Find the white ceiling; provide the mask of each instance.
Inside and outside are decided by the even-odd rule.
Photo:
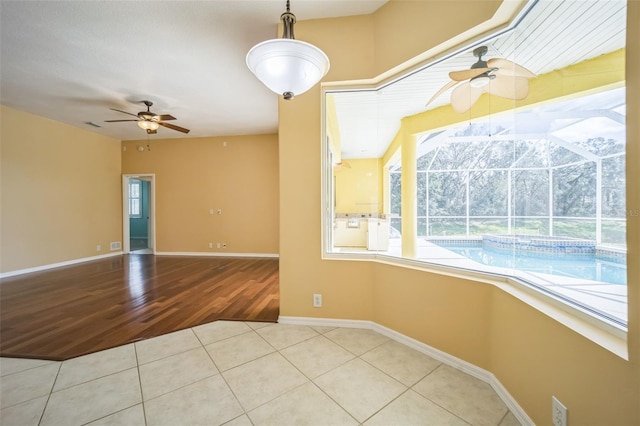
[[[341,135],[342,158],[381,158],[400,127],[400,120],[404,117],[414,115],[449,103],[450,90],[441,95],[426,108],[425,103],[442,87],[450,81],[448,71],[467,69],[478,59],[471,54],[475,46],[484,45],[488,47],[488,53],[483,59],[499,57],[511,60],[539,75],[625,47],[626,13],[626,0],[539,0],[530,2],[531,9],[525,10],[516,28],[502,35],[473,45],[461,47],[461,53],[433,64],[428,64],[424,69],[377,90],[340,92],[334,94]]]
[[[239,1],[235,0],[178,1],[0,1],[0,102],[4,105],[122,140],[146,138],[146,134],[133,123],[104,123],[108,120],[133,118],[109,109],[114,108],[136,113],[145,109],[140,100],[152,100],[152,112],[170,114],[177,118],[172,124],[191,129],[188,137],[270,133],[277,132],[277,95],[265,88],[246,67],[245,55],[258,42],[282,36],[276,33],[280,15],[285,9],[285,0]],[[301,20],[373,13],[387,0],[292,0],[291,11]],[[186,137],[181,133],[160,127],[156,138]],[[90,127],[87,122],[97,123],[101,128]]]

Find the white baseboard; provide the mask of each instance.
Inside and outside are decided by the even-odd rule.
[[[77,259],[51,264],[43,265],[35,267],[12,271],[0,273],[0,279],[28,273],[36,272],[82,263],[90,261],[102,259],[110,257],[122,255],[124,253],[121,251],[117,251],[106,254],[84,258]]]
[[[51,264],[43,265],[35,267],[5,272],[0,274],[0,279],[29,273],[36,272],[67,266],[105,258],[122,255],[123,251],[117,251],[106,254],[84,258],[77,259]],[[223,257],[272,258],[279,258],[279,254],[275,253],[225,253],[217,252],[213,253],[207,252],[156,252],[155,255],[178,256],[200,256]]]
[[[278,323],[284,324],[329,327],[358,328],[369,329],[373,329],[375,323],[371,321],[365,320],[334,319],[324,318],[301,317],[279,316]]]
[[[198,256],[221,257],[241,257],[264,258],[279,258],[279,254],[275,253],[238,253],[216,252],[155,252],[155,255],[172,256]]]
[[[521,424],[527,426],[535,426],[531,419],[495,376],[494,374],[470,363],[391,329],[371,321],[363,320],[334,319],[280,316],[277,322],[285,324],[353,328],[359,328],[370,329],[431,357],[445,364],[462,371],[490,385]]]

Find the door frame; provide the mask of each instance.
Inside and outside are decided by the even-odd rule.
[[[122,249],[123,253],[130,253],[130,233],[129,210],[129,183],[130,179],[136,179],[149,182],[148,201],[149,216],[148,227],[148,246],[154,255],[156,252],[156,237],[155,232],[156,228],[155,213],[155,174],[122,174],[122,187],[123,201],[122,205],[123,221],[122,225],[123,233],[123,240]]]

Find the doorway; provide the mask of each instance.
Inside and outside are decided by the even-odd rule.
[[[128,174],[123,176],[123,253],[150,254],[155,254],[155,175],[151,174],[140,175]]]

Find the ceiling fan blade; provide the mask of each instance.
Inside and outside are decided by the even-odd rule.
[[[458,113],[462,114],[469,110],[473,104],[477,101],[483,92],[482,88],[475,88],[470,85],[467,81],[466,83],[462,84],[455,89],[453,91],[451,95],[451,104],[454,110]]]
[[[158,122],[158,124],[167,128],[178,131],[184,133],[188,133],[191,131],[188,129],[184,128],[174,125],[167,123],[162,122]]]
[[[133,116],[138,117],[138,115],[134,114],[124,111],[113,108],[109,108],[114,111],[115,111],[129,115]]]
[[[452,80],[440,89],[425,105],[425,107],[429,105],[429,104],[443,93],[452,87],[458,84],[459,83],[458,81],[454,81]]]
[[[493,69],[491,68],[475,68],[471,69],[456,71],[449,72],[449,76],[452,80],[457,81],[461,81],[468,80],[474,77],[478,76]]]
[[[500,74],[508,76],[524,77],[529,78],[533,78],[537,76],[527,69],[511,61],[501,58],[492,58],[487,61],[487,65],[492,68],[497,68],[496,74]]]
[[[158,116],[161,121],[164,121],[175,120],[176,118],[168,114],[163,114]]]
[[[125,119],[127,120],[105,120],[105,122],[136,122],[140,120],[135,119],[137,120],[129,119]]]
[[[513,77],[501,75],[496,75],[496,78],[492,79],[486,87],[482,88],[484,91],[493,95],[509,99],[519,100],[524,99],[528,96],[529,90],[529,83],[527,78],[523,77]]]

